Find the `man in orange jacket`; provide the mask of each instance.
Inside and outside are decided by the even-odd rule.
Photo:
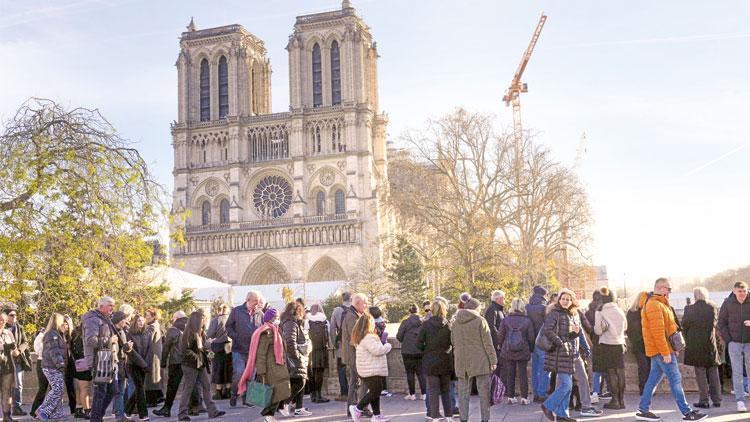
[[[642,292],[639,301],[641,309],[642,327],[646,356],[651,358],[651,369],[642,393],[636,419],[642,421],[661,421],[661,418],[650,411],[651,400],[656,388],[664,376],[667,377],[673,397],[685,421],[697,421],[705,419],[707,415],[691,409],[686,400],[681,381],[682,380],[677,361],[677,355],[668,339],[673,334],[679,330],[674,311],[669,303],[668,296],[671,291],[670,281],[666,278],[660,278],[655,281],[654,291],[650,293]]]

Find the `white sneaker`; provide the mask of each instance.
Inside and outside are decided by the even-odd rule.
[[[747,409],[744,402],[742,401],[737,401],[737,412],[743,413],[747,412]]]
[[[508,401],[508,404],[517,404],[518,401],[517,400],[515,397],[509,397],[507,401]]]
[[[350,405],[349,408],[349,412],[354,422],[360,422],[362,413],[362,411],[358,410],[356,405]]]
[[[381,396],[390,397],[393,395],[393,394],[386,390],[382,390],[384,391],[381,391]]]
[[[369,420],[372,422],[388,422],[391,421],[387,418],[381,415],[375,415]]]
[[[300,409],[297,409],[295,410],[293,415],[294,417],[311,416],[312,414],[313,413],[304,408]]]
[[[598,393],[595,392],[591,394],[590,399],[591,403],[594,404],[598,403],[599,402],[599,398]]]
[[[520,404],[526,406],[524,405],[529,405],[529,400],[526,398],[521,398],[520,400]]]
[[[289,417],[291,414],[290,409],[290,405],[288,404],[281,406],[280,410],[279,408],[279,413],[281,413],[281,415],[285,417]]]
[[[416,399],[415,395],[412,395],[408,394],[404,396],[404,399],[407,400],[414,401]]]
[[[417,394],[417,400],[420,400],[425,401],[426,399],[426,394]]]
[[[264,422],[277,422],[277,419],[273,416],[265,416],[264,418]]]

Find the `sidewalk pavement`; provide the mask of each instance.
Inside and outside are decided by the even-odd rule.
[[[407,401],[399,394],[389,398],[381,397],[381,412],[393,422],[423,422],[425,418],[424,401]],[[542,422],[546,421],[541,412],[539,404],[532,403],[527,406],[502,404],[491,408],[491,422]],[[314,414],[310,417],[284,418],[277,413],[278,421],[341,422],[347,421],[345,403],[332,401],[325,404],[310,403],[306,397],[305,406]],[[732,396],[726,394],[721,408],[699,409],[710,415],[707,421],[717,422],[740,421],[750,421],[750,413],[739,414]],[[593,418],[579,418],[578,412],[571,412],[570,416],[580,421],[634,421],[639,396],[630,394],[626,396],[627,409],[619,411],[606,410],[602,416]],[[258,409],[242,407],[230,408],[227,400],[222,400],[216,403],[220,409],[227,411],[227,415],[216,421],[235,422],[249,422],[262,421]],[[682,421],[682,416],[677,409],[670,394],[658,394],[654,397],[652,411],[662,417],[665,422]],[[474,395],[471,399],[470,421],[480,421],[478,398]],[[151,422],[176,421],[177,402],[172,409],[173,417],[168,419],[151,415]],[[192,417],[192,421],[205,421],[210,419],[203,413],[200,417]],[[21,418],[15,417],[20,421],[32,421],[29,416]],[[689,399],[695,401],[695,394],[689,394]],[[108,417],[105,421],[113,421],[114,417]],[[600,409],[603,402],[594,406]],[[29,406],[24,406],[27,411]]]

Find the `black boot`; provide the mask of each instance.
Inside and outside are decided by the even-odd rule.
[[[330,400],[327,398],[322,396],[322,391],[318,390],[317,392],[318,398],[318,403],[328,403]]]
[[[609,390],[612,394],[612,397],[608,404],[603,405],[603,409],[610,409],[614,410],[622,408],[620,402],[619,386],[617,370],[615,369],[608,369],[608,380]]]
[[[625,373],[624,369],[617,369],[618,379],[618,384],[619,382],[618,389],[619,403],[621,407],[620,409],[624,409],[625,407],[624,395],[626,386],[625,383]]]

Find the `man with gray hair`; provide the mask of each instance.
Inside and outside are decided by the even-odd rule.
[[[360,316],[367,312],[368,306],[367,299],[365,295],[358,293],[352,296],[351,306],[343,312],[341,330],[341,335],[340,354],[342,358],[342,363],[346,366],[346,370],[348,378],[348,405],[356,405],[365,392],[361,385],[356,366],[356,348],[351,343],[351,336],[355,325]],[[370,415],[366,408],[362,416]]]
[[[82,318],[84,351],[85,364],[89,370],[93,367],[96,354],[101,349],[117,349],[119,340],[115,327],[111,320],[111,316],[114,310],[115,302],[112,297],[104,296],[97,303],[97,309],[88,311]],[[90,420],[96,422],[102,421],[106,410],[115,396],[116,383],[93,383],[92,389],[93,391],[92,406]],[[115,366],[117,353],[113,353],[114,362]]]
[[[226,328],[228,337],[232,339],[232,367],[233,371],[230,404],[232,407],[236,406],[238,397],[237,392],[238,384],[246,365],[248,357],[250,341],[255,330],[263,324],[263,314],[265,310],[265,299],[259,291],[255,290],[251,290],[247,293],[245,303],[233,308],[226,322]]]

